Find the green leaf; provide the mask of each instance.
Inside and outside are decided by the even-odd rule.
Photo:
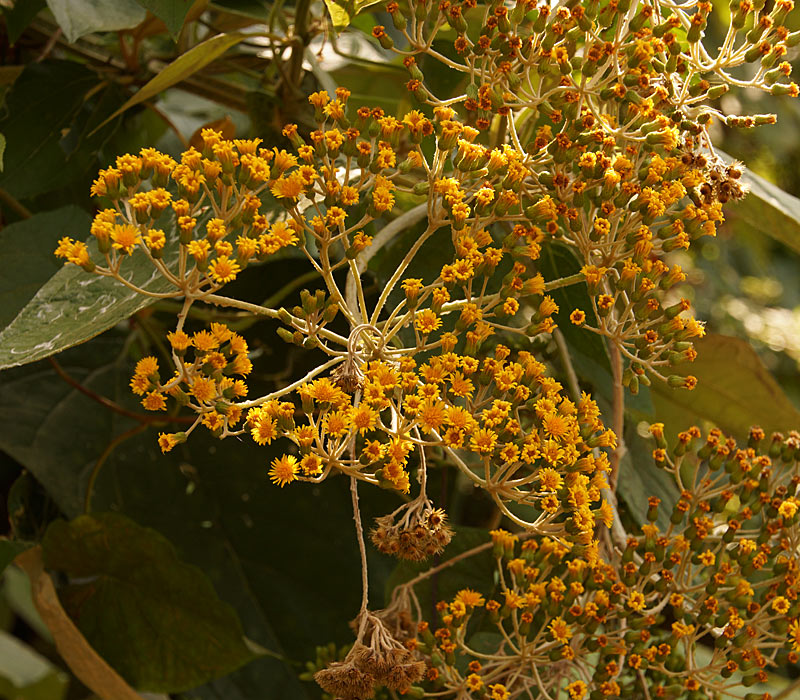
[[[6,27],[8,34],[9,43],[13,45],[35,17],[46,5],[45,0],[19,0],[10,7],[2,5],[2,12],[5,17]]]
[[[194,0],[136,0],[137,3],[148,10],[154,15],[163,21],[171,35],[176,39],[182,28],[188,11],[191,7]]]
[[[78,180],[88,190],[92,172],[97,166],[98,152],[117,127],[117,121],[100,129],[95,127],[124,100],[122,90],[114,83],[98,90],[98,75],[85,66],[72,61],[54,60],[28,64],[14,82],[6,97],[6,109],[0,119],[0,129],[6,140],[3,171],[0,175],[0,186],[16,198],[22,200],[55,190]],[[96,132],[89,138],[89,131]]]
[[[800,252],[800,200],[750,170],[745,170],[742,179],[749,187],[749,195],[729,208],[729,218],[736,221],[742,221],[756,230],[773,238],[796,252]],[[717,150],[727,162],[734,161],[731,157]]]
[[[134,0],[47,0],[47,4],[69,42],[74,42],[80,37],[94,32],[105,31],[114,31],[132,28],[141,23],[146,18],[146,10]]]
[[[30,63],[14,83],[6,98],[7,111],[0,121],[0,129],[8,142],[4,157],[4,171],[0,179],[0,186],[17,198],[21,199],[62,186],[72,175],[64,172],[65,155],[60,145],[62,131],[68,128],[71,121],[80,109],[84,96],[97,82],[97,76],[84,66],[69,61],[56,61],[42,64]]]
[[[60,598],[90,644],[129,682],[138,689],[157,692],[181,692],[226,674],[253,659],[256,655],[244,638],[241,625],[233,609],[218,598],[211,583],[201,570],[180,560],[173,546],[156,531],[142,527],[123,515],[114,512],[80,516],[70,522],[58,519],[48,528],[42,543],[46,566],[83,582],[69,584],[60,591]]]
[[[62,263],[52,254],[58,241],[63,235],[74,235],[76,231],[85,235],[90,225],[90,217],[85,211],[75,206],[70,205],[50,212],[37,214],[28,219],[8,226],[0,231],[0,266],[6,272],[0,278],[0,328],[7,326],[50,278],[60,270]]]
[[[112,278],[89,274],[77,266],[68,263],[46,282],[6,328],[0,334],[0,369],[26,364],[46,357],[96,336],[151,303],[151,299],[128,288]],[[144,252],[136,250],[129,260],[125,261],[123,272],[130,283],[154,293],[165,293],[175,288],[154,268]],[[101,259],[93,239],[88,245],[93,260]],[[177,253],[173,250],[172,258],[165,256],[166,264],[171,265],[177,261]],[[88,232],[72,231],[80,240]]]
[[[179,83],[203,68],[227,51],[231,47],[248,38],[249,34],[238,32],[219,34],[198,44],[171,63],[147,83],[99,126],[101,126],[128,109],[155,96],[170,87]]]
[[[364,9],[380,2],[382,0],[324,0],[330,14],[334,28],[340,30],[348,26],[356,15]]]
[[[2,574],[6,567],[15,559],[17,555],[31,547],[32,543],[0,537],[0,574]]]
[[[673,389],[660,383],[653,383],[652,393],[657,419],[665,424],[668,435],[673,437],[693,423],[711,423],[739,439],[745,438],[751,425],[759,425],[768,432],[795,429],[800,425],[800,414],[765,367],[748,341],[732,337],[713,334],[694,342],[698,355],[695,362],[674,367],[673,372],[682,376],[693,375],[698,378],[698,386],[692,391]]]
[[[0,697],[12,700],[62,700],[66,695],[69,682],[68,676],[35,651],[6,632],[0,631]]]

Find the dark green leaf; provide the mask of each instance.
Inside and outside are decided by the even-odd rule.
[[[65,266],[46,282],[6,328],[0,334],[0,369],[33,362],[85,341],[115,325],[151,303],[151,299],[124,286],[114,279],[86,273],[82,268],[70,264]],[[125,264],[125,275],[129,282],[155,293],[163,293],[174,289],[166,279],[157,272],[148,258],[141,250],[137,250]],[[95,241],[91,241],[88,247],[94,260],[102,259],[96,249]],[[176,252],[171,259],[164,258],[169,266],[178,259]],[[88,232],[75,232],[77,238],[82,240]]]
[[[69,584],[59,592],[67,610],[89,642],[125,679],[138,689],[159,692],[177,692],[189,689],[228,673],[254,658],[256,654],[246,643],[239,620],[231,607],[219,600],[210,581],[201,570],[180,560],[173,546],[154,530],[142,527],[120,513],[102,513],[81,516],[70,522],[58,519],[48,528],[42,544],[46,566],[86,582]]]
[[[712,423],[728,433],[740,439],[746,436],[751,425],[759,425],[767,431],[796,429],[800,424],[800,414],[765,367],[751,345],[745,340],[719,335],[709,335],[695,343],[698,354],[695,362],[672,368],[676,374],[697,376],[698,384],[694,390],[672,389],[660,383],[653,385],[652,392],[657,419],[665,424],[668,436],[672,438],[693,423]]]
[[[65,35],[70,42],[74,42],[80,37],[90,33],[102,31],[113,31],[131,28],[141,23],[146,18],[146,11],[134,0],[47,0],[47,4]]]
[[[122,101],[122,91],[114,84],[93,92],[98,83],[98,76],[85,66],[69,61],[49,61],[28,64],[16,80],[7,95],[5,112],[0,121],[0,130],[7,139],[3,172],[0,176],[0,186],[18,199],[25,199],[63,187],[76,180],[86,184],[87,193],[91,179],[91,171],[97,167],[97,152],[118,126],[115,122],[101,129],[96,128]],[[90,139],[88,131],[94,132]]]
[[[75,206],[68,206],[50,212],[37,214],[28,219],[8,226],[0,231],[0,264],[5,273],[0,279],[0,328],[6,327],[34,296],[39,289],[63,266],[53,253],[58,241],[63,235],[84,236],[89,230],[90,218],[86,212]]]
[[[37,652],[6,632],[0,631],[0,697],[15,700],[62,700],[66,694],[69,682],[69,677]]]
[[[19,0],[10,7],[3,5],[2,10],[5,19],[9,43],[13,45],[28,26],[36,15],[46,6],[45,0]]]
[[[7,566],[15,559],[17,555],[31,547],[32,543],[16,540],[11,540],[4,537],[0,537],[0,575],[4,571]]]
[[[182,28],[188,11],[193,4],[193,0],[136,0],[137,3],[148,10],[154,15],[163,21],[171,35],[176,39]]]
[[[42,64],[30,63],[15,82],[6,98],[6,114],[0,121],[0,128],[7,140],[3,174],[0,178],[0,186],[17,198],[21,199],[54,189],[69,181],[71,174],[64,171],[65,155],[59,143],[65,129],[79,110],[86,94],[97,82],[97,77],[92,71],[74,62],[58,61]]]
[[[217,58],[234,45],[248,38],[248,34],[237,32],[225,34],[220,34],[210,38],[195,46],[167,66],[144,86],[101,124],[101,126],[131,107],[150,99],[170,87],[179,83],[203,68]]]

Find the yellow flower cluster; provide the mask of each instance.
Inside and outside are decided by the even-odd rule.
[[[800,558],[794,544],[800,532],[798,505],[800,435],[775,435],[767,442],[762,431],[753,429],[749,446],[743,449],[713,430],[704,441],[695,427],[681,439],[666,460],[679,486],[682,474],[694,473],[694,481],[675,504],[666,531],[657,528],[659,498],[650,498],[648,520],[638,536],[622,541],[609,561],[602,561],[587,547],[500,530],[491,532],[499,590],[491,598],[471,589],[460,590],[451,600],[438,602],[438,627],[418,619],[415,634],[398,631],[406,646],[430,664],[429,671],[419,685],[419,696],[464,697],[466,693],[489,693],[478,697],[560,695],[573,699],[635,697],[645,686],[652,698],[693,698],[764,682],[769,667],[800,659]],[[409,587],[399,586],[389,609],[396,615],[415,596]],[[664,443],[660,424],[651,429],[658,444]],[[476,651],[474,641],[480,631],[487,642]],[[709,649],[707,660],[695,656],[702,645]],[[767,700],[769,693],[752,695]]]
[[[227,141],[216,131],[204,128],[201,152],[192,147],[182,154],[180,163],[152,148],[143,148],[138,156],[128,154],[118,157],[114,167],[102,170],[92,186],[91,194],[114,206],[98,211],[90,229],[98,251],[105,259],[105,265],[92,259],[86,243],[66,237],[59,242],[56,255],[91,272],[121,279],[124,260],[141,250],[177,291],[159,296],[209,293],[232,281],[253,260],[263,261],[283,248],[298,244],[297,227],[290,221],[269,222],[263,212],[260,196],[280,179],[283,172],[295,162],[294,157],[282,151],[259,148],[260,139]]]
[[[242,409],[236,401],[246,396],[248,390],[244,380],[235,378],[247,376],[252,370],[252,364],[248,356],[248,346],[243,337],[233,332],[225,324],[212,323],[209,330],[199,331],[191,335],[180,329],[168,334],[176,369],[169,381],[163,381],[158,371],[158,362],[155,357],[146,357],[138,362],[130,386],[135,394],[144,396],[141,402],[145,409],[153,411],[167,410],[167,398],[174,399],[178,405],[187,407],[198,414],[197,422],[177,439],[175,434],[160,434],[159,443],[163,452],[168,452],[179,442],[183,442],[197,424],[202,424],[218,437],[223,437],[234,432],[242,417]]]

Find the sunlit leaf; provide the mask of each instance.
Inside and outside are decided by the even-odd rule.
[[[713,334],[694,342],[699,356],[694,362],[674,367],[672,371],[680,375],[694,375],[699,379],[695,390],[674,389],[654,381],[652,394],[658,420],[664,423],[671,438],[694,423],[711,423],[738,438],[746,437],[750,426],[759,425],[768,432],[792,429],[800,425],[800,414],[765,367],[755,351],[746,340]]]
[[[131,107],[141,103],[157,95],[168,88],[179,83],[197,72],[220,56],[236,44],[248,38],[248,34],[237,32],[225,34],[219,34],[195,46],[167,66],[146,84],[107,119],[109,121]]]
[[[0,334],[0,369],[26,364],[46,357],[96,336],[151,303],[152,299],[124,286],[113,278],[90,275],[77,266],[68,264],[63,267],[45,283],[4,330]],[[163,293],[175,288],[155,269],[143,251],[135,251],[130,260],[125,261],[124,272],[128,281],[153,293]],[[101,259],[94,242],[88,244],[93,259]],[[178,260],[174,250],[171,258],[164,258],[169,266]],[[82,240],[88,232],[75,231],[75,237]]]
[[[342,29],[348,26],[356,15],[361,11],[366,8],[376,4],[382,0],[354,0],[350,1],[344,0],[325,0],[334,28],[338,29]]]

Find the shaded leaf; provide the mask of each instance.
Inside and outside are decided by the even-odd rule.
[[[26,220],[7,226],[0,231],[0,265],[5,272],[0,279],[0,328],[7,326],[45,283],[63,266],[53,253],[58,241],[63,235],[85,235],[90,225],[90,216],[77,206],[67,206],[50,212],[37,214]]]
[[[15,700],[62,700],[66,694],[69,682],[69,677],[49,661],[31,648],[6,632],[0,630],[0,697],[11,698]]]
[[[148,10],[154,15],[163,21],[171,35],[176,39],[184,23],[187,13],[192,6],[194,0],[136,0],[137,3]]]
[[[246,643],[239,620],[231,607],[219,600],[210,581],[201,570],[180,560],[173,546],[160,534],[115,512],[80,516],[70,522],[58,519],[49,527],[42,544],[46,566],[86,582],[70,584],[60,592],[65,607],[89,642],[126,680],[139,689],[160,692],[176,692],[189,689],[226,674],[254,658],[255,654]]]
[[[225,34],[219,34],[198,44],[171,63],[147,83],[99,126],[101,126],[131,107],[145,101],[194,74],[220,56],[236,44],[248,38],[248,34],[237,32]]]
[[[41,546],[37,546],[18,556],[16,564],[24,571],[30,581],[33,602],[43,621],[52,635],[57,650],[75,676],[96,694],[102,700],[142,700],[140,696],[107,664],[89,644],[64,610],[56,593],[52,579],[44,569]]]
[[[85,341],[108,329],[151,303],[151,299],[128,288],[111,278],[91,275],[75,265],[66,265],[46,282],[6,328],[0,334],[0,369],[33,362]],[[165,293],[175,288],[160,274],[141,250],[136,250],[122,269],[128,281],[153,293]],[[101,259],[93,239],[88,245],[93,259]],[[164,258],[169,266],[177,259],[177,252],[171,247],[172,259]],[[75,231],[77,239],[86,237]]]
[[[382,0],[325,0],[334,28],[338,30],[347,27],[355,16],[364,9],[380,2]]]
[[[712,423],[737,438],[745,438],[751,425],[759,425],[768,432],[794,429],[800,426],[800,414],[765,367],[755,351],[746,340],[713,334],[694,342],[699,356],[694,362],[673,367],[674,373],[684,376],[691,374],[698,378],[698,386],[692,391],[672,389],[660,383],[654,383],[651,391],[657,420],[664,422],[668,435],[672,438],[693,423]]]
[[[61,134],[80,109],[84,96],[97,82],[97,76],[84,66],[69,61],[56,61],[39,64],[29,64],[16,80],[6,97],[6,114],[0,121],[0,129],[8,142],[4,157],[4,173],[0,179],[0,186],[19,199],[51,190],[69,181],[71,174],[64,171],[65,155],[60,145]]]
[[[80,37],[90,33],[101,31],[113,31],[131,28],[137,25],[145,19],[147,11],[134,0],[47,0],[47,4],[69,42],[74,42]]]
[[[22,0],[13,3],[11,7],[4,5],[2,7],[2,13],[5,19],[9,43],[13,45],[29,25],[33,19],[46,5],[46,0]]]
[[[14,82],[6,97],[6,108],[0,120],[0,129],[7,142],[4,158],[4,170],[0,177],[0,186],[18,199],[25,199],[63,187],[75,181],[85,184],[87,193],[91,178],[90,172],[97,166],[98,151],[117,128],[118,122],[108,124],[101,129],[96,128],[124,99],[121,89],[114,83],[98,90],[98,77],[91,69],[72,61],[53,60],[28,64]]]
[[[6,567],[13,561],[16,556],[33,545],[30,543],[18,540],[12,540],[4,537],[0,537],[0,574],[2,574]]]

